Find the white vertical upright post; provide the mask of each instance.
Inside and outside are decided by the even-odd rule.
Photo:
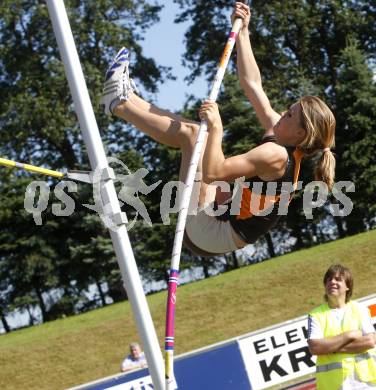
[[[109,167],[91,103],[74,40],[63,0],[46,0],[54,31],[58,44],[75,107],[85,143],[87,148],[92,171],[105,170]],[[163,358],[148,306],[127,232],[125,224],[121,223],[116,229],[110,229],[110,234],[129,300],[131,304],[140,336],[142,340],[149,369],[155,389],[164,390],[164,369]],[[121,210],[114,184],[112,180],[107,180],[100,185],[101,198],[110,206],[106,213],[111,216],[121,215]]]

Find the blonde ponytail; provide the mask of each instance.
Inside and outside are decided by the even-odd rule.
[[[331,191],[334,185],[335,171],[336,161],[333,153],[329,150],[324,150],[315,167],[314,172],[315,180],[322,181],[327,184],[329,191]]]
[[[314,171],[315,179],[321,181],[325,182],[331,191],[334,183],[336,161],[334,155],[329,149],[335,145],[335,131],[336,121],[332,112],[326,104],[319,98],[315,96],[306,96],[300,99],[300,103],[302,116],[302,126],[306,131],[306,135],[304,139],[297,147],[307,155],[313,155],[319,152],[323,152],[318,161]]]

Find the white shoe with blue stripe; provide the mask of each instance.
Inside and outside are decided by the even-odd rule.
[[[114,108],[121,102],[129,99],[131,93],[138,90],[137,89],[133,81],[129,76],[129,62],[130,54],[129,50],[124,47],[119,50],[112,63],[106,72],[104,86],[100,101],[100,106],[106,114],[112,116]]]

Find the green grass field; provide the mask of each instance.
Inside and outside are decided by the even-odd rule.
[[[205,280],[178,287],[177,299],[175,341],[175,353],[178,354],[215,343],[302,315],[322,302],[323,291],[322,282],[323,273],[331,263],[341,262],[352,270],[355,278],[354,297],[362,297],[376,292],[376,230],[300,251],[258,264],[246,267]],[[129,303],[125,302],[100,309],[84,314],[17,331],[0,336],[0,389],[62,389],[118,373],[121,360],[127,352],[129,342],[139,340]],[[160,342],[163,347],[166,295],[166,291],[147,297]]]

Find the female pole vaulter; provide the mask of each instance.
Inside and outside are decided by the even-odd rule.
[[[296,184],[298,179],[301,158],[321,153],[315,172],[317,180],[323,180],[331,189],[334,179],[335,158],[329,149],[334,145],[335,129],[335,118],[328,106],[318,97],[304,96],[291,106],[281,115],[273,110],[262,86],[260,72],[252,52],[248,29],[250,11],[247,5],[236,2],[232,17],[243,19],[242,27],[236,42],[240,83],[252,105],[265,132],[263,139],[260,145],[241,154],[226,158],[222,151],[223,128],[217,104],[209,101],[204,101],[199,111],[200,118],[207,121],[208,129],[205,151],[199,163],[198,171],[202,173],[203,180],[200,188],[199,205],[197,215],[188,215],[184,240],[185,246],[198,255],[211,256],[234,251],[254,242],[276,225],[279,219],[278,210],[284,182]],[[159,108],[149,103],[136,94],[136,86],[128,74],[130,51],[123,47],[118,53],[106,73],[101,103],[105,113],[127,121],[157,142],[181,150],[180,180],[184,182],[199,129],[199,123]],[[226,203],[227,209],[222,215],[215,216],[213,211],[221,202],[209,184],[218,181],[231,183],[239,178],[244,178],[251,185],[243,190],[239,205],[233,205],[231,199]],[[270,184],[276,191],[270,195],[267,189]],[[256,186],[259,190],[253,190]]]

